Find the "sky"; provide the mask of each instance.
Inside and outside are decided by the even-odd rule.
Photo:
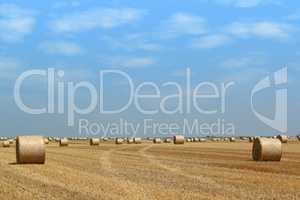
[[[126,120],[134,126],[145,123],[145,119],[150,119],[152,128],[135,131],[135,135],[145,136],[170,135],[183,132],[184,123],[198,120],[205,130],[200,133],[196,130],[190,131],[190,135],[223,135],[224,131],[212,128],[210,132],[208,126],[228,127],[229,135],[269,135],[280,134],[297,135],[300,131],[298,114],[300,110],[300,97],[298,88],[300,73],[300,37],[300,1],[266,0],[195,0],[181,1],[177,0],[155,1],[97,1],[93,0],[77,1],[13,1],[0,1],[0,135],[9,136],[24,134],[39,134],[57,136],[86,136],[97,135],[101,136],[107,131],[114,137],[125,130],[112,130],[111,125],[115,123],[123,128],[122,120]],[[63,77],[55,77],[53,111],[39,114],[31,114],[24,112],[16,102],[15,88],[17,80],[24,72],[37,69],[47,73],[50,68],[63,73]],[[23,82],[20,90],[23,103],[33,108],[43,108],[48,106],[48,83],[45,76],[31,76]],[[76,113],[69,102],[75,104],[78,110],[86,108],[94,101],[90,90],[83,87],[79,89],[70,97],[68,84],[74,86],[83,82],[93,85],[97,92],[94,109],[84,114]],[[287,71],[285,84],[266,87],[250,99],[255,86],[268,76],[272,83],[276,82],[276,72]],[[112,110],[124,106],[131,97],[136,99],[138,91],[145,95],[157,94],[158,90],[160,95],[144,99],[139,103],[133,102],[121,113],[109,114],[101,112],[101,105]],[[198,91],[202,98],[195,103],[204,110],[213,112],[199,112],[195,106],[187,109],[187,104],[197,96],[195,89],[201,82],[203,87]],[[166,113],[160,106],[165,96],[177,94],[179,90],[181,99],[168,99],[165,107],[175,112]],[[165,125],[178,124],[180,128],[166,131],[154,129],[154,122]],[[59,112],[58,93],[58,81],[63,84],[64,92],[62,96],[63,111]],[[104,78],[101,85],[100,73],[108,70],[121,73],[111,73]],[[168,82],[175,82],[182,87],[182,91],[172,85],[167,86]],[[186,87],[188,71],[190,73],[191,88]],[[149,113],[140,112],[141,107],[145,110],[157,110]],[[222,97],[222,88],[228,84],[226,92]],[[132,80],[134,86],[130,89],[128,79]],[[82,129],[81,122],[91,124]],[[145,88],[140,85],[150,83]],[[281,96],[286,92],[288,97]],[[213,96],[217,92],[219,97]]]

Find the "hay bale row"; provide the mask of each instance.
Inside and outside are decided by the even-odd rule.
[[[0,140],[3,141],[9,139],[6,137],[0,137]]]
[[[46,155],[45,151],[44,138],[43,136],[18,136],[16,140],[16,159],[18,164],[30,164],[28,163],[44,164],[45,162]]]
[[[255,142],[253,141],[257,138],[260,138],[260,136],[256,136],[252,137],[249,137],[249,142],[252,142],[250,143]]]
[[[252,156],[253,160],[258,161],[279,161],[281,160],[282,152],[282,145],[280,140],[271,138],[255,138],[253,143],[252,152]]]
[[[186,138],[185,141],[188,142],[206,142],[206,139],[204,138],[192,137],[194,138]]]
[[[244,136],[242,136],[241,135],[240,140],[249,140],[249,138]]]
[[[45,157],[46,159],[45,150],[45,138],[41,136],[18,136],[16,139],[16,157],[17,163],[21,164],[26,163],[38,163],[42,164],[45,163]],[[254,140],[252,150],[252,156],[253,160],[258,161],[280,161],[282,156],[282,147],[281,143],[286,138],[281,136],[277,139],[271,138],[265,138],[255,137]],[[174,144],[184,144],[185,138],[181,135],[174,135],[173,140]],[[101,139],[95,138],[90,138],[90,145],[99,145]],[[68,138],[63,138],[59,142],[60,146],[68,146]],[[132,138],[132,142],[137,144],[141,143],[141,138]],[[121,138],[116,138],[116,144],[121,144],[125,141]],[[2,142],[3,146],[9,147],[10,143],[8,140]],[[155,143],[160,143],[163,141],[159,138],[154,138],[153,141]],[[164,141],[170,142],[172,140],[169,138],[165,138]],[[235,141],[235,138],[231,137],[229,141]],[[203,138],[200,138],[199,141],[207,141]]]

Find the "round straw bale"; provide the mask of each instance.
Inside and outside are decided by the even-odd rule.
[[[199,138],[195,137],[193,138],[193,142],[199,142]]]
[[[153,143],[157,144],[162,143],[162,142],[161,138],[154,138],[153,141]]]
[[[48,138],[44,138],[44,142],[45,144],[49,144],[49,139]]]
[[[173,135],[173,140],[174,144],[184,144],[185,141],[184,136],[180,135],[175,135],[174,137]]]
[[[283,143],[287,143],[288,141],[288,136],[284,135],[278,135],[277,138],[278,139]]]
[[[281,160],[282,152],[282,148],[281,141],[277,139],[269,138],[255,138],[253,144],[252,150],[252,154],[253,160],[258,161],[279,161]]]
[[[16,140],[16,159],[18,164],[33,163],[41,164],[45,163],[46,154],[45,152],[44,137],[42,136],[18,136]]]
[[[124,140],[121,138],[116,138],[115,140],[115,144],[123,144]]]
[[[127,143],[129,144],[133,144],[134,143],[134,139],[132,138],[127,138]]]
[[[100,144],[100,139],[98,138],[90,138],[90,146],[95,146]]]
[[[142,139],[140,138],[133,138],[135,144],[141,144],[142,143]]]
[[[14,142],[14,140],[12,139],[7,140],[9,141],[9,144],[13,144]]]
[[[229,138],[223,138],[224,141],[228,142],[229,140]]]
[[[206,142],[206,139],[205,138],[201,138],[200,137],[199,142]]]
[[[10,147],[10,144],[8,140],[6,140],[2,142],[2,146],[5,147]]]
[[[300,142],[300,135],[297,135],[297,138]]]
[[[67,138],[63,138],[59,140],[59,146],[62,147],[68,146],[69,142]]]
[[[171,138],[165,138],[164,141],[164,143],[171,143],[172,142]]]
[[[235,142],[236,141],[235,137],[231,137],[229,138],[230,142]]]

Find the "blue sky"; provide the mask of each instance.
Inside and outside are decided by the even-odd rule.
[[[251,89],[259,80],[283,67],[288,66],[288,134],[294,135],[300,130],[297,126],[300,97],[297,90],[300,66],[299,61],[300,52],[299,45],[300,3],[296,1],[268,0],[229,0],[151,1],[100,1],[87,0],[83,1],[0,1],[0,95],[1,121],[0,132],[6,135],[37,133],[52,135],[78,135],[77,127],[67,127],[66,122],[66,115],[50,114],[34,116],[22,112],[14,102],[13,91],[16,78],[24,71],[32,69],[46,69],[51,67],[65,71],[66,79],[74,81],[87,80],[97,84],[98,71],[105,69],[119,69],[129,74],[135,82],[152,81],[159,84],[168,81],[184,82],[184,71],[187,66],[192,70],[193,84],[203,81],[210,81],[217,84],[234,80],[236,86],[230,91],[227,112],[214,115],[184,114],[165,115],[161,113],[150,117],[159,121],[176,121],[186,118],[190,119],[199,118],[204,121],[215,121],[218,117],[235,124],[237,134],[246,135],[274,134],[278,132],[258,120],[250,110],[249,101]],[[45,105],[45,85],[43,81],[34,79],[24,87],[26,102],[38,106]],[[103,115],[96,113],[84,116],[94,121],[111,122],[124,117],[136,122],[146,117],[132,109],[118,115]],[[107,99],[113,104],[122,101],[127,92],[121,80],[111,80],[108,85]],[[271,90],[257,99],[258,105],[272,116],[273,94]],[[89,100],[83,91],[78,97],[78,104],[85,106]],[[148,102],[152,107],[157,104]],[[215,103],[208,101],[207,106]]]

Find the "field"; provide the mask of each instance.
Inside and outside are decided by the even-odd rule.
[[[231,143],[227,142],[187,143],[183,145],[165,144],[153,144],[148,142],[141,144],[128,144],[116,145],[110,142],[102,143],[98,146],[90,147],[87,141],[82,141],[71,144],[67,147],[59,147],[55,142],[47,145],[47,151],[46,165],[15,165],[15,147],[0,148],[0,193],[1,199],[25,200],[40,199],[76,199],[80,200],[89,199],[127,199],[131,200],[140,199],[150,200],[155,199],[168,199],[172,200],[181,199],[294,199],[300,199],[300,141],[282,145],[284,152],[281,162],[255,162],[251,160],[251,144],[247,142],[239,142]]]

